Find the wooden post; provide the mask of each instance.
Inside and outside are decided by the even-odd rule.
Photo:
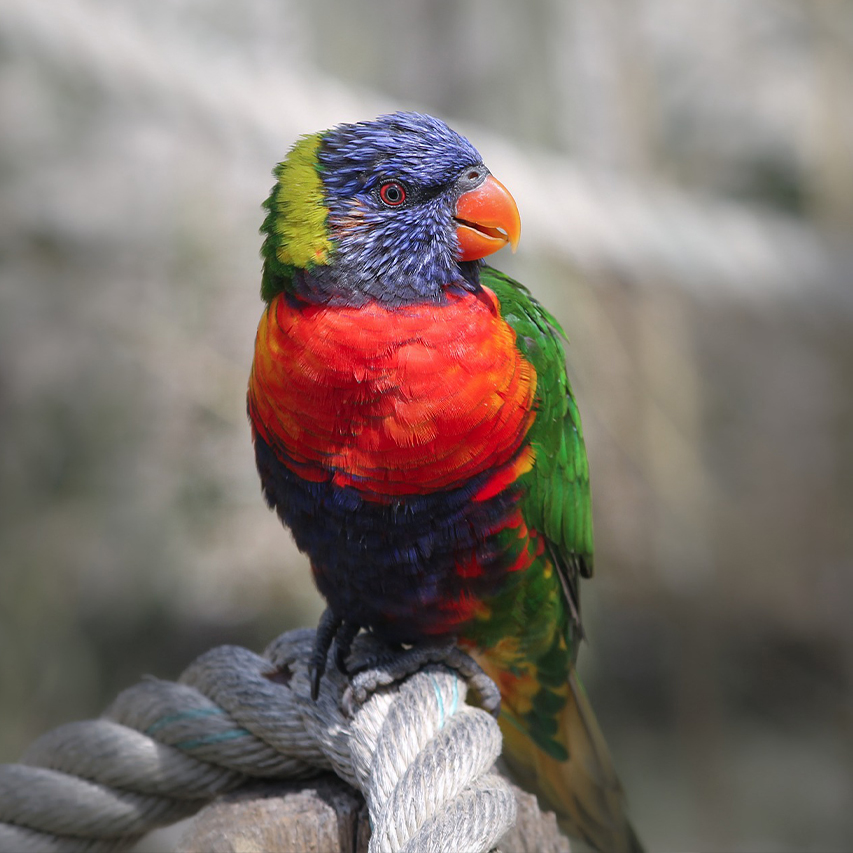
[[[309,780],[298,782],[254,782],[218,799],[201,810],[186,829],[178,844],[177,853],[290,853],[367,853],[370,830],[364,799],[353,788],[330,773]],[[504,853],[570,853],[569,841],[559,832],[554,814],[541,812],[535,797],[513,786],[518,800],[518,817],[515,827],[502,839],[498,849]]]

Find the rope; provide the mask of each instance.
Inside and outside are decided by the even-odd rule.
[[[315,632],[300,630],[281,635],[259,656],[243,648],[226,646],[211,650],[194,661],[175,683],[149,678],[121,693],[100,719],[62,725],[33,742],[19,764],[0,765],[0,852],[123,850],[152,829],[188,817],[218,795],[238,787],[249,778],[294,779],[330,770],[363,792],[372,825],[369,853],[490,850],[515,821],[516,801],[509,784],[490,771],[501,750],[501,735],[490,714],[465,704],[466,682],[459,673],[433,663],[398,684],[377,691],[348,715],[341,710],[349,681],[332,667],[323,678],[317,702],[311,701],[307,665]],[[359,637],[354,645],[355,662],[373,659],[384,647],[371,637]]]

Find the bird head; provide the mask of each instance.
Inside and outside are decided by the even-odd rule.
[[[394,304],[441,298],[447,287],[479,288],[479,260],[510,243],[514,250],[520,234],[520,218],[513,197],[490,173],[471,144],[437,118],[415,113],[397,113],[366,122],[343,124],[325,132],[302,137],[275,170],[277,181],[264,207],[269,211],[261,230],[267,235],[263,245],[264,268],[262,294],[267,301],[278,292],[289,291],[310,300],[355,305],[374,300]]]

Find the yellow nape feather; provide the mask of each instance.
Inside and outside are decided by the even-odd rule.
[[[275,215],[273,229],[281,238],[275,255],[281,263],[295,267],[306,268],[327,263],[333,246],[327,231],[327,219],[328,211],[324,201],[323,189],[317,166],[317,148],[323,134],[317,133],[300,138],[277,169],[278,182],[272,198]]]

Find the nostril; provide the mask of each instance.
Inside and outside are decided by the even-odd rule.
[[[456,185],[461,192],[468,191],[475,188],[480,185],[489,174],[489,170],[482,164],[470,164],[459,172],[456,181]]]

